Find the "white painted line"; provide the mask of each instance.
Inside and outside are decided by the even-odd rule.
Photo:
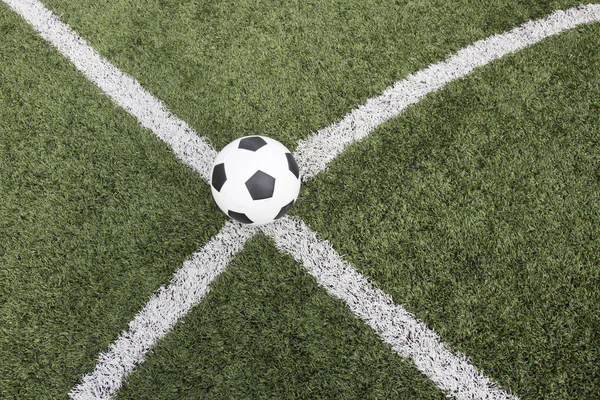
[[[402,357],[410,358],[419,370],[429,378],[441,389],[458,399],[482,399],[497,400],[518,398],[503,391],[492,381],[477,369],[461,354],[456,355],[442,342],[437,334],[401,306],[395,304],[389,296],[373,285],[362,275],[345,262],[328,241],[321,239],[302,222],[288,217],[284,217],[275,223],[260,228],[273,239],[280,250],[287,252],[296,260],[304,265],[307,271],[333,296],[344,301],[355,315],[367,324]]]
[[[243,248],[245,244],[256,232],[254,228],[243,226],[237,223],[227,222],[222,230],[208,243],[201,249],[190,257],[177,272],[167,288],[162,287],[149,301],[130,323],[127,331],[121,334],[117,340],[110,346],[107,352],[99,356],[99,361],[94,371],[83,377],[81,383],[73,388],[70,395],[73,400],[90,400],[109,399],[121,386],[124,380],[143,359],[150,348],[175,325],[179,318],[183,317],[191,308],[202,300],[209,291],[209,285],[226,267],[233,257]]]
[[[556,11],[547,18],[528,22],[510,31],[492,36],[474,43],[447,59],[409,76],[386,90],[379,96],[371,99],[347,115],[340,121],[317,132],[299,143],[294,154],[304,180],[309,178],[326,168],[328,164],[352,142],[363,139],[381,124],[399,115],[410,105],[415,103],[428,94],[455,80],[466,76],[477,67],[484,66],[492,61],[536,43],[546,38],[582,24],[600,21],[600,4],[590,4],[563,11]]]
[[[198,136],[186,123],[175,116],[156,98],[142,87],[137,80],[125,74],[102,57],[68,26],[37,0],[2,0],[33,26],[41,36],[52,44],[95,84],[99,87],[117,104],[122,107],[138,119],[141,125],[151,130],[162,140],[171,146],[177,157],[194,169],[206,180],[210,180],[210,171],[216,152],[208,143],[206,139]]]

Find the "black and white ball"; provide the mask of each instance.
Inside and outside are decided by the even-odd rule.
[[[293,205],[298,196],[301,182],[298,166],[291,153],[284,145],[273,139],[261,136],[247,136],[235,140],[222,149],[216,158],[212,169],[211,182],[212,194],[219,208],[233,219],[245,224],[260,225],[271,222],[285,215]]]

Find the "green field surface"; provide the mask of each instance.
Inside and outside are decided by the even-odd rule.
[[[267,238],[261,235],[249,243],[244,251],[217,280],[206,300],[184,319],[177,330],[162,341],[149,358],[130,379],[128,386],[121,391],[117,399],[175,399],[190,398],[231,399],[254,398],[282,398],[394,399],[399,398],[442,399],[446,397],[407,360],[398,357],[366,326],[346,310],[343,303],[329,297],[304,270],[289,257],[278,252]]]
[[[160,285],[168,283],[173,273],[189,255],[219,230],[225,218],[215,210],[208,187],[193,171],[177,160],[167,147],[156,139],[153,134],[140,128],[134,118],[115,106],[95,87],[16,15],[0,3],[0,85],[0,399],[42,399],[63,398],[84,373],[93,369],[99,353],[105,350]]]
[[[42,0],[45,4],[85,38],[93,47],[123,71],[136,77],[144,87],[166,103],[176,114],[195,128],[198,133],[211,139],[214,147],[220,149],[235,138],[251,134],[262,134],[279,140],[293,150],[299,140],[337,120],[370,97],[380,94],[386,87],[409,74],[447,57],[450,53],[495,33],[501,33],[529,20],[544,17],[557,9],[564,9],[588,2],[570,1],[454,1],[450,4],[444,0],[403,2],[374,0],[306,1],[302,0],[290,2],[245,0],[232,2],[185,0],[158,0],[139,2],[128,0]]]
[[[294,212],[328,240],[357,268],[431,326],[446,341],[473,359],[474,363],[522,398],[585,399],[598,397],[600,389],[600,161],[600,24],[593,24],[544,41],[515,55],[508,56],[431,96],[336,159],[330,169],[305,186]]]
[[[292,213],[333,245],[343,258],[434,330],[453,351],[465,354],[485,374],[521,399],[600,399],[600,24],[595,23],[571,30],[495,62],[429,96],[342,153],[327,170],[305,183]],[[180,264],[220,230],[226,218],[213,203],[208,185],[130,115],[117,106],[5,4],[0,1],[0,399],[64,399],[161,285],[167,285]],[[218,149],[237,137],[255,133],[276,138],[293,150],[298,141],[327,126],[395,82],[482,38],[581,3],[570,1],[305,1],[289,2],[165,0],[43,0],[47,6],[113,64],[137,80]],[[248,398],[441,399],[446,396],[408,360],[400,357],[339,301],[329,296],[303,268],[260,233],[212,284],[210,294],[155,346],[117,394],[117,399],[243,399]]]

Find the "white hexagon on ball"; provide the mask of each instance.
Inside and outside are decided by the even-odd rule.
[[[211,188],[214,199],[221,210],[235,220],[242,223],[253,225],[261,225],[274,221],[287,213],[298,197],[301,181],[298,167],[290,151],[282,143],[270,138],[256,135],[243,137],[235,140],[222,149],[217,156],[214,162],[211,175]]]

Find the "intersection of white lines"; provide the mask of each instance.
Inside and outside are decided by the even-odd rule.
[[[393,303],[392,299],[344,261],[328,242],[320,238],[301,221],[285,217],[275,223],[261,228],[275,243],[280,250],[290,253],[332,296],[344,300],[352,312],[367,324],[400,356],[410,358],[418,369],[435,383],[438,387],[457,399],[516,399],[475,368],[464,355],[453,353],[430,328],[399,305]],[[461,50],[447,59],[409,76],[368,101],[336,123],[299,142],[295,155],[305,180],[319,173],[349,144],[365,137],[386,121],[399,115],[410,105],[452,81],[468,75],[475,68],[536,43],[545,38],[586,23],[600,21],[600,4],[591,4],[553,13],[544,19],[526,23],[510,31],[481,40]],[[81,383],[74,387],[70,394],[72,399],[108,399],[121,387],[125,379],[143,360],[150,348],[176,324],[179,319],[208,294],[211,281],[224,270],[229,262],[259,230],[228,221],[220,232],[186,261],[176,272],[169,286],[161,288],[135,317],[128,327],[99,359],[95,370],[82,377]],[[37,0],[2,0],[32,25],[39,34],[53,45],[117,104],[136,117],[141,125],[149,129],[170,146],[178,157],[208,181],[212,162],[216,154],[205,139],[197,135],[185,122],[180,120],[133,78],[123,73],[103,58],[69,27]]]

